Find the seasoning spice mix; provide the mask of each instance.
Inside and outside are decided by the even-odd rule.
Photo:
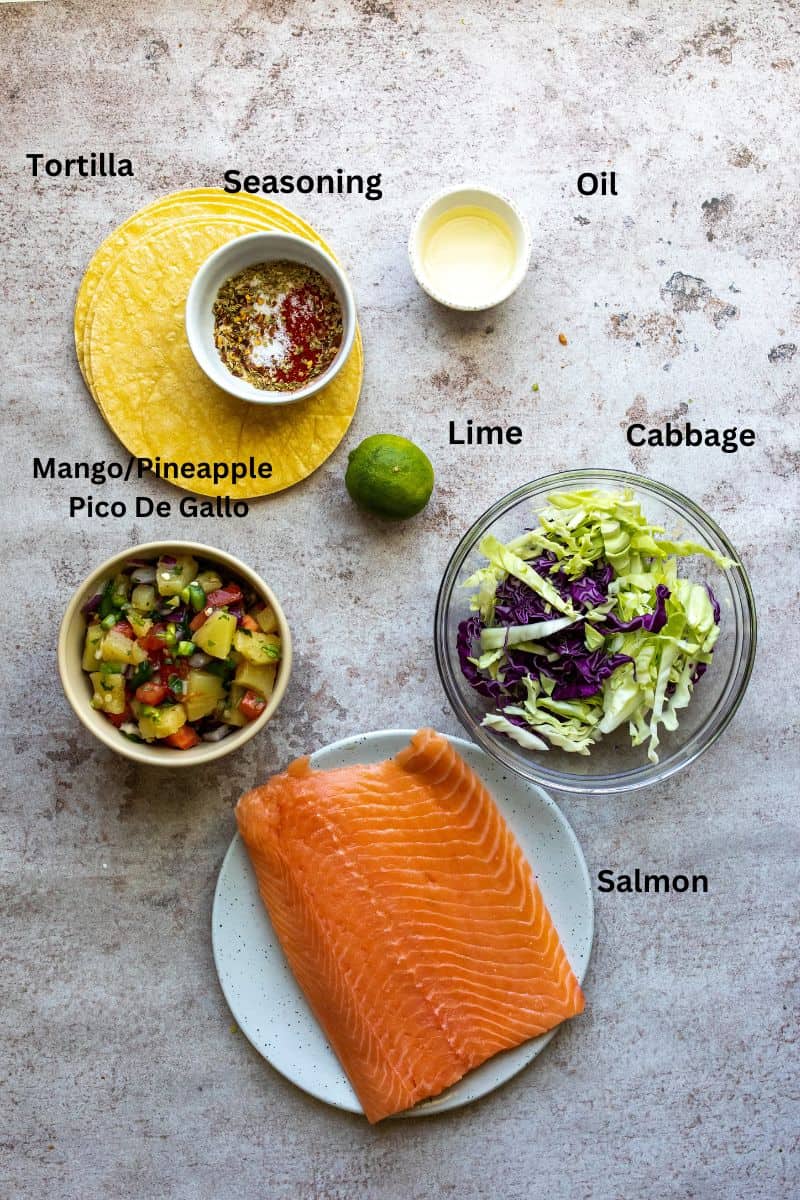
[[[230,278],[220,288],[213,308],[215,345],[224,364],[230,372],[262,390],[282,391],[297,390],[324,372],[334,360],[341,344],[343,332],[342,311],[332,287],[321,274],[304,264],[283,260],[248,267]]]

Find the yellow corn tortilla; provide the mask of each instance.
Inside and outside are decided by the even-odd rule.
[[[212,253],[232,238],[263,228],[287,228],[327,248],[313,229],[277,205],[218,205],[218,192],[211,201],[193,202],[191,211],[164,212],[149,232],[131,222],[122,238],[90,266],[92,276],[76,319],[76,342],[81,348],[85,376],[103,416],[132,455],[181,463],[247,461],[270,462],[272,478],[231,482],[195,479],[169,480],[187,491],[245,499],[280,491],[308,476],[335,450],[350,424],[358,401],[363,370],[360,334],[346,363],[332,383],[308,400],[276,406],[260,406],[241,401],[216,387],[198,367],[189,348],[184,329],[184,303],[197,268]]]
[[[95,311],[94,300],[116,268],[118,260],[124,260],[126,255],[137,243],[129,240],[119,249],[115,258],[105,270],[95,278],[91,293],[89,305],[82,322],[82,341],[75,340],[79,361],[86,383],[102,411],[103,406],[95,391],[91,368],[91,361],[88,351]],[[232,236],[280,228],[277,224],[266,225],[262,219],[243,214],[236,217],[236,228],[238,232]],[[138,240],[164,232],[169,227],[178,238],[181,232],[180,227],[188,222],[190,230],[198,220],[197,215],[162,221],[146,234],[141,234]],[[232,228],[230,213],[207,214],[204,207],[203,226],[213,229],[222,223],[227,231]],[[231,235],[226,235],[221,241],[227,241]]]
[[[92,385],[86,373],[84,343],[92,299],[103,276],[113,265],[115,258],[129,243],[166,225],[202,212],[210,217],[229,216],[234,212],[254,221],[253,229],[278,230],[297,234],[324,245],[321,240],[307,223],[283,207],[259,196],[241,195],[233,198],[220,188],[185,190],[170,194],[144,207],[121,224],[103,241],[91,260],[83,277],[76,299],[74,319],[74,335],[78,362],[88,386]]]

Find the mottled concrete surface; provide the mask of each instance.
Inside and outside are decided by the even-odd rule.
[[[617,1200],[654,1196],[781,1200],[798,1195],[796,1005],[797,820],[796,727],[796,491],[800,298],[797,188],[799,9],[789,2],[681,0],[496,4],[488,0],[276,2],[49,3],[0,7],[3,90],[5,423],[3,775],[0,1195],[5,1198],[119,1197],[426,1200],[435,1196]],[[751,687],[733,727],[699,764],[657,791],[600,802],[562,799],[594,872],[602,866],[706,871],[712,895],[671,899],[599,896],[588,1010],[512,1083],[470,1110],[376,1128],[313,1102],[282,1079],[235,1034],[215,978],[209,942],[210,900],[240,791],[296,754],[358,730],[429,723],[457,733],[434,670],[430,623],[438,580],[458,536],[493,497],[546,471],[580,465],[627,466],[681,487],[723,524],[749,567],[758,598],[762,647]],[[315,477],[236,522],[67,520],[68,483],[31,481],[31,455],[108,460],[121,452],[83,388],[71,344],[71,310],[82,269],[103,235],[141,204],[176,187],[220,183],[224,168],[295,173],[338,168],[383,173],[384,200],[303,197],[296,207],[328,236],[349,268],[360,303],[367,361],[362,404],[347,440]],[[132,542],[173,533],[230,548],[262,570],[285,600],[298,641],[295,675],[279,719],[241,754],[208,771],[176,777],[134,769],[93,743],[67,707],[54,674],[55,628],[73,588],[99,559]],[[411,280],[404,245],[414,208],[432,191],[469,176],[510,191],[530,216],[535,238],[531,274],[511,303],[492,315],[466,319],[433,309]],[[381,529],[352,510],[341,485],[348,447],[382,428],[414,434],[435,461],[439,487],[425,515],[404,527]],[[629,450],[624,426],[689,416],[699,424],[752,426],[757,445],[736,455],[694,450]],[[133,157],[134,180],[31,180],[24,154],[72,155],[95,149]],[[524,445],[492,451],[447,447],[448,419],[486,416],[523,425]],[[617,170],[618,198],[581,199],[574,188],[580,170]],[[130,500],[134,489],[111,485],[91,492]],[[150,482],[148,494],[178,499],[167,485]]]

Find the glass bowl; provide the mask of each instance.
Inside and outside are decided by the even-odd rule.
[[[482,718],[495,708],[471,687],[461,673],[456,646],[457,625],[468,616],[471,590],[462,585],[476,569],[487,564],[478,551],[478,544],[489,531],[505,543],[535,524],[535,515],[551,492],[596,487],[609,490],[632,487],[649,521],[665,528],[667,538],[697,541],[740,563],[739,556],[723,532],[694,502],[665,485],[627,472],[597,469],[568,471],[543,477],[513,491],[489,508],[463,537],[450,560],[439,591],[435,619],[435,649],[440,676],[450,704],[470,736],[495,759],[532,781],[558,791],[599,795],[617,793],[657,784],[697,759],[724,731],[740,704],[751,674],[756,648],[756,618],[753,593],[745,570],[739,565],[724,571],[702,556],[684,558],[682,574],[696,582],[711,584],[721,607],[721,630],[708,671],[697,683],[690,704],[682,712],[678,729],[671,733],[660,728],[659,763],[648,762],[646,743],[632,748],[626,724],[594,745],[588,757],[552,748],[546,753],[529,750],[481,725]]]

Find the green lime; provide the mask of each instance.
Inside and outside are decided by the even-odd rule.
[[[423,451],[411,441],[403,437],[389,434],[376,434],[366,438],[350,455],[345,480],[347,491],[358,506],[375,515],[398,520],[411,517],[423,509],[430,498],[434,484],[434,473],[431,463]]]

